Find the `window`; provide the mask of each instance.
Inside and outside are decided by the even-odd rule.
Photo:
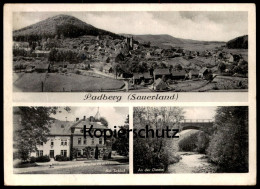
[[[52,138],[51,142],[51,146],[54,146],[54,142]]]
[[[61,139],[61,145],[65,145],[66,147],[67,143],[67,140],[65,139]]]
[[[86,144],[87,144],[87,139],[84,139],[83,143]]]
[[[43,150],[37,150],[36,155],[37,157],[42,156],[43,156]]]
[[[77,156],[81,156],[81,151],[79,149],[77,152]]]
[[[67,157],[67,150],[61,150],[61,156]]]
[[[94,142],[94,138],[92,138],[92,144],[96,143]]]
[[[81,144],[81,138],[78,138],[78,144]]]
[[[99,138],[99,144],[102,144],[102,138]]]
[[[83,129],[80,129],[80,132],[83,133]]]
[[[43,142],[40,142],[39,145],[43,145]]]

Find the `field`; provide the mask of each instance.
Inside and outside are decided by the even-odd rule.
[[[96,77],[79,75],[71,73],[67,74],[57,73],[14,73],[14,92],[42,92],[42,81],[43,83],[43,92],[63,92],[79,91],[86,92],[110,90],[118,90],[124,86],[124,82],[110,78],[100,78]]]
[[[207,50],[212,50],[216,48],[216,47],[220,47],[226,43],[216,43],[212,42],[210,43],[188,43],[188,44],[186,43],[180,44],[164,43],[164,45],[167,45],[175,47],[179,47],[189,51],[199,51],[199,52]]]

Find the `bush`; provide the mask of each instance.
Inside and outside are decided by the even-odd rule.
[[[70,159],[71,158],[59,155],[56,155],[55,158],[56,161],[69,161]]]
[[[81,71],[80,70],[76,70],[76,72],[75,73],[79,75],[80,73],[81,75]]]
[[[198,133],[194,133],[186,137],[179,141],[181,142],[178,143],[179,147],[179,150],[182,151],[196,151],[198,139]]]
[[[33,156],[31,157],[30,158],[30,163],[35,163],[37,158]]]
[[[45,155],[46,156],[40,156],[36,158],[36,162],[49,162],[50,160],[49,156]]]

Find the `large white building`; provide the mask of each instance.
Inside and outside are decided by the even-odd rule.
[[[57,155],[61,155],[66,157],[70,157],[71,139],[71,131],[70,133],[71,122],[67,121],[54,120],[54,121],[49,127],[50,133],[47,138],[47,142],[45,143],[42,142],[41,144],[37,145],[37,149],[39,149],[35,152],[32,152],[31,155],[32,156],[38,157],[43,155],[47,155],[51,158],[53,158]]]
[[[50,157],[50,158],[54,158],[58,155],[67,157],[80,158],[85,158],[92,159],[97,158],[95,154],[98,154],[98,158],[103,158],[105,154],[107,156],[111,155],[112,145],[110,141],[108,140],[105,141],[103,136],[98,138],[96,137],[91,138],[88,134],[85,139],[83,129],[85,125],[88,130],[93,125],[93,133],[97,129],[102,130],[108,128],[99,121],[101,117],[98,111],[95,117],[91,116],[87,119],[85,115],[82,119],[76,118],[75,121],[62,121],[55,119],[48,127],[50,131],[47,137],[47,142],[42,142],[37,145],[37,151],[31,152],[30,156],[38,157],[46,155]],[[14,119],[14,130],[18,130],[21,122],[21,119],[18,113],[16,111]],[[14,143],[20,142],[15,140],[14,140]]]

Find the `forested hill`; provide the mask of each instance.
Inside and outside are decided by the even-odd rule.
[[[231,49],[248,49],[248,35],[243,35],[245,36],[241,36],[231,40],[226,43],[226,46]]]
[[[116,38],[120,38],[120,36],[111,32],[100,29],[97,28],[78,19],[72,16],[66,15],[58,15],[53,17],[52,17],[34,24],[18,30],[13,31],[13,34],[14,40],[23,40],[32,38],[32,40],[37,39],[35,40],[40,39],[44,37],[53,37],[57,35],[64,35],[64,37],[72,37],[70,38],[78,37],[84,35],[95,35],[93,36],[102,35],[109,35]]]

